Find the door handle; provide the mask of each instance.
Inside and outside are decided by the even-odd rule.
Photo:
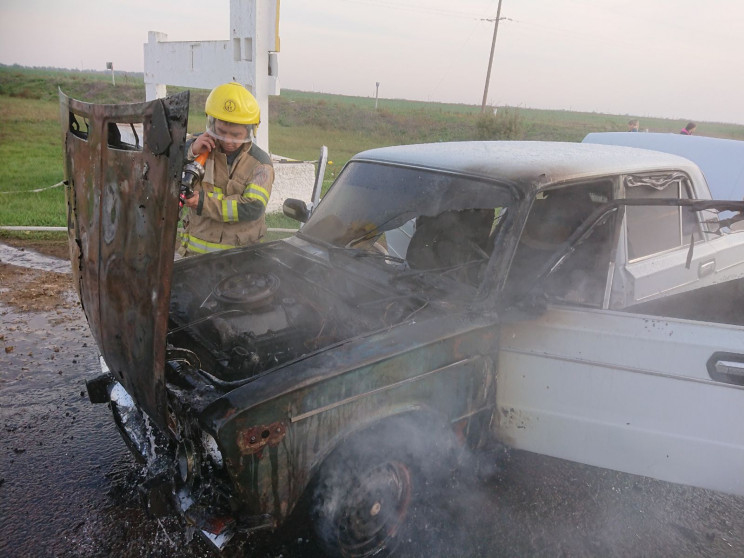
[[[733,361],[717,360],[714,365],[716,372],[720,374],[725,374],[730,376],[739,377],[744,379],[744,363]]]
[[[702,262],[699,266],[698,274],[699,278],[705,277],[711,274],[715,271],[716,265],[715,260],[708,260],[710,261]]]
[[[707,360],[706,367],[710,377],[714,380],[740,386],[744,386],[744,354],[740,353],[720,352],[716,352]]]

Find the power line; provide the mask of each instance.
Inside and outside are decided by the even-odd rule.
[[[460,11],[456,11],[440,8],[426,7],[383,0],[338,0],[342,2],[385,7],[403,11],[424,12],[432,14],[458,18],[478,20],[480,17],[474,14],[466,14]]]
[[[440,71],[440,75],[439,79],[435,85],[433,89],[438,89],[442,82],[446,79],[450,79],[450,71],[455,63],[456,62],[450,61],[445,71]],[[452,49],[453,54],[455,52],[460,53],[464,51],[466,46],[469,45],[472,40],[476,34],[473,32],[466,34],[466,38],[464,40],[457,49]],[[470,28],[474,30],[474,26]],[[479,21],[483,21],[482,19]]]

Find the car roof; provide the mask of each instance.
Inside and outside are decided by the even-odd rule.
[[[637,173],[646,171],[679,170],[702,177],[696,165],[687,159],[673,155],[641,149],[583,143],[524,141],[475,141],[471,142],[449,142],[395,146],[374,149],[362,152],[353,157],[350,161],[370,161],[434,169],[479,176],[526,186],[538,187],[570,180],[615,174]]]
[[[744,198],[744,141],[700,136],[688,136],[679,134],[661,133],[595,132],[587,135],[582,142],[599,144],[631,146],[679,155],[692,161],[699,166],[706,179],[714,199],[733,200]]]

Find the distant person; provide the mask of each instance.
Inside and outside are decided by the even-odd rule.
[[[205,173],[193,196],[181,199],[189,212],[184,218],[184,226],[179,253],[184,256],[206,253],[260,242],[266,233],[265,212],[274,179],[274,170],[269,156],[253,142],[260,119],[259,105],[251,93],[240,84],[232,82],[221,85],[213,89],[206,100],[205,111],[208,116],[206,132],[198,135],[194,141],[187,144],[187,159],[193,160],[202,153],[209,153],[204,165]]]
[[[639,120],[637,119],[633,119],[628,122],[628,132],[639,132]]]
[[[697,125],[693,122],[688,122],[688,123],[680,132],[680,134],[685,135],[693,135],[693,134],[696,129]]]

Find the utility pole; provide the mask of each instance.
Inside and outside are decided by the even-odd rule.
[[[494,31],[490,53],[489,62],[486,79],[482,103],[481,114],[485,113],[485,109],[487,100],[488,89],[490,80],[493,59],[498,28],[498,26],[500,19],[500,15],[502,0],[499,0],[496,17],[494,23]]]
[[[380,82],[376,82],[376,86],[375,105],[375,110],[377,110],[378,106],[378,98]]]

